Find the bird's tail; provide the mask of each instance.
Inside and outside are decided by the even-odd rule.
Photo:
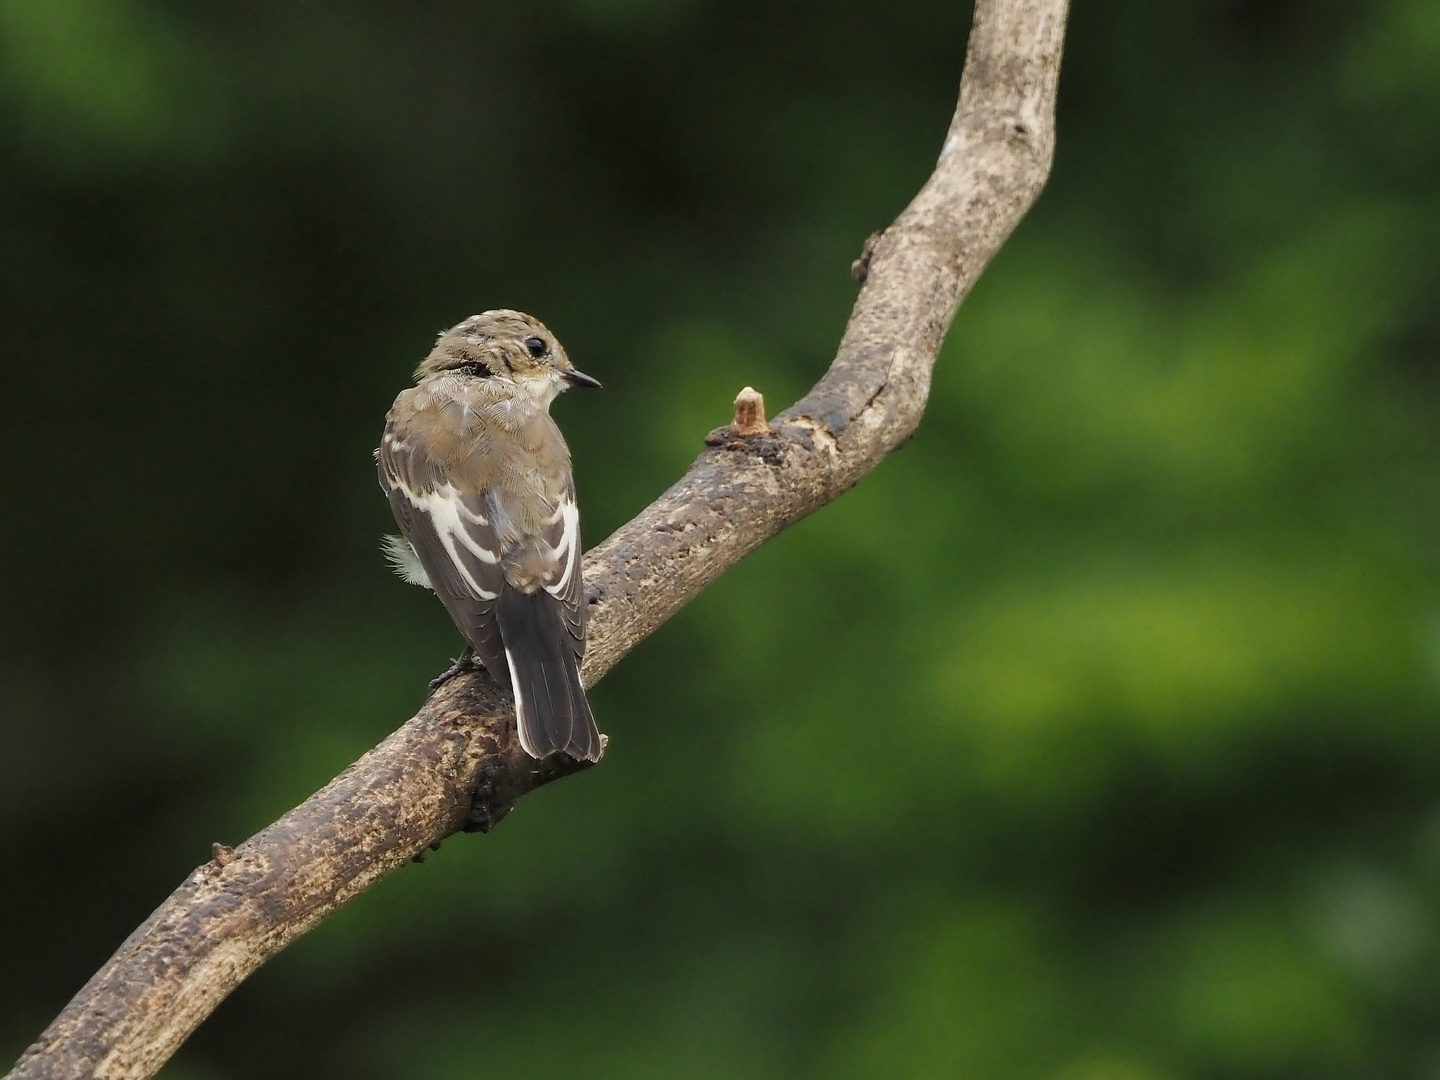
[[[543,590],[528,594],[505,586],[501,591],[496,610],[516,704],[521,747],[533,757],[541,758],[560,750],[580,760],[598,761],[602,742],[580,679],[576,643],[566,625],[559,600]]]

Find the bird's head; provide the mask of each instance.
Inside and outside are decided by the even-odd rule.
[[[417,380],[444,373],[480,380],[493,379],[513,384],[516,389],[546,406],[559,393],[571,386],[600,387],[599,381],[575,369],[558,340],[540,321],[525,313],[507,309],[495,309],[471,316],[439,335],[435,346],[415,371]]]

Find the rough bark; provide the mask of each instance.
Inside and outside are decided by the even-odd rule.
[[[914,432],[925,409],[933,364],[958,305],[1039,193],[1048,174],[1054,146],[1054,109],[1067,0],[978,0],[957,108],[932,177],[891,227],[872,238],[854,269],[863,284],[833,364],[809,394],[764,427],[749,405],[737,425],[717,430],[683,478],[584,559],[590,612],[584,680],[592,686],[635,646],[731,566],[780,531],[849,489]],[[273,955],[363,890],[458,829],[489,831],[523,794],[578,767],[567,760],[532,761],[520,750],[506,697],[480,672],[453,679],[428,700],[418,714],[314,796],[234,849],[219,848],[135,931],[19,1060],[10,1078],[149,1078],[234,988]]]

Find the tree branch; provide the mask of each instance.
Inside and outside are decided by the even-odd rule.
[[[832,366],[810,393],[767,425],[753,400],[734,424],[709,434],[706,448],[681,480],[585,557],[590,619],[584,678],[592,686],[641,641],[730,567],[776,534],[854,485],[914,432],[925,409],[933,364],[959,303],[1043,188],[1054,152],[1054,110],[1067,0],[977,0],[959,101],[934,173],[894,225],[872,239],[855,268],[863,285]],[[534,762],[520,750],[507,697],[480,671],[447,682],[407,723],[300,806],[231,851],[198,868],[125,942],[17,1063],[9,1078],[149,1078],[228,994],[263,963],[357,894],[458,829],[489,831],[527,791],[579,768],[567,759]]]

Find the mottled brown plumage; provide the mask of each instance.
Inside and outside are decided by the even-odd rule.
[[[417,385],[400,393],[390,411],[378,455],[380,481],[417,566],[410,564],[404,545],[390,547],[406,579],[433,587],[478,657],[498,682],[515,693],[522,746],[536,758],[559,750],[588,761],[599,758],[600,740],[577,670],[584,647],[584,611],[578,516],[568,448],[547,409],[555,396],[569,385],[600,385],[575,369],[555,338],[537,319],[519,312],[498,309],[473,316],[444,333],[416,371]]]

